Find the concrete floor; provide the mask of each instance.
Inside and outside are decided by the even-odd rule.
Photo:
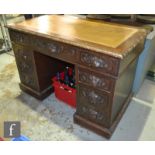
[[[76,110],[72,108],[59,101],[55,98],[54,94],[52,94],[42,102],[32,97],[25,93],[21,92],[18,85],[19,81],[19,77],[14,58],[14,56],[7,54],[1,54],[0,57],[0,137],[3,137],[3,125],[4,121],[21,121],[21,133],[26,136],[33,140],[99,140],[103,141],[108,140],[96,134],[73,123],[72,117],[75,111]],[[155,114],[155,83],[149,80],[145,80],[139,92],[133,99],[110,140],[155,140],[155,120],[154,122]],[[10,140],[9,138],[5,140]]]

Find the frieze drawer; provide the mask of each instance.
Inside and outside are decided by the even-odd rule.
[[[92,72],[86,70],[81,68],[78,68],[78,82],[82,83],[87,84],[96,88],[97,89],[104,90],[110,92],[114,91],[113,90],[114,84],[115,81],[111,78],[103,75],[104,74],[99,74]]]
[[[115,58],[101,54],[95,52],[95,54],[91,52],[87,52],[81,51],[80,54],[80,63],[85,66],[87,66],[92,69],[100,71],[102,74],[102,72],[114,75],[117,75],[118,74],[119,60],[116,58]]]
[[[33,36],[34,35],[24,33],[20,33],[15,31],[9,30],[10,34],[11,40],[17,43],[27,45],[33,47],[35,51],[36,50],[44,54],[58,58],[63,59],[67,59],[73,61],[73,62],[77,60],[77,48],[73,46],[70,45],[70,46],[67,45],[53,40],[50,40],[46,38]]]
[[[9,31],[11,40],[14,42],[26,45],[28,45],[35,48],[35,49],[40,50],[44,50],[45,53],[48,50],[50,53],[57,54],[61,53],[63,49],[64,48],[57,43],[57,42],[49,40],[45,38],[33,36],[34,35],[24,33],[20,33],[15,31]]]

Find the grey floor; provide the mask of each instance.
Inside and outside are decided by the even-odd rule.
[[[98,140],[103,141],[108,140],[96,134],[73,123],[72,117],[75,111],[76,110],[72,108],[59,101],[55,97],[53,93],[47,98],[43,102],[39,101],[25,93],[21,92],[18,85],[19,81],[18,73],[15,62],[14,57],[11,52],[11,54],[1,54],[0,57],[0,137],[3,137],[3,125],[4,121],[21,121],[21,130],[22,134],[28,137],[32,140],[93,140]],[[145,80],[139,92],[132,100],[128,108],[120,122],[117,127],[110,141],[117,140],[155,140],[155,120],[154,122],[155,114],[155,83],[149,80]],[[5,140],[10,140],[9,138]]]

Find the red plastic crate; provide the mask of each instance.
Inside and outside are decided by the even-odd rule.
[[[75,108],[76,108],[76,89],[70,87],[66,85],[61,83],[58,81],[57,80],[55,76],[53,79],[52,77],[52,82],[53,82],[52,84],[54,88],[55,96],[60,100]],[[64,74],[64,72],[60,73],[63,74]]]
[[[0,141],[4,141],[4,139],[0,137]]]

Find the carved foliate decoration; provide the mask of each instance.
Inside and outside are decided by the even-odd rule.
[[[93,119],[100,120],[104,119],[105,115],[104,117],[103,113],[95,111],[95,110],[84,106],[83,108],[82,106],[82,112],[86,114],[88,114],[89,117]]]
[[[94,74],[89,73],[85,72],[84,71],[79,69],[79,81],[82,81],[80,82],[86,83],[95,87],[101,89],[105,90],[110,91],[112,90],[113,80],[112,80],[108,78],[102,77],[104,76],[100,77],[99,77]]]
[[[20,33],[12,31],[10,31],[11,41],[12,39],[15,43],[16,42],[28,45],[33,47],[39,50],[41,49],[45,51],[43,52],[47,52],[48,50],[49,54],[50,54],[50,53],[55,55],[60,54],[60,57],[62,53],[63,54],[64,50],[66,54],[67,53],[71,56],[75,56],[76,54],[76,49],[68,47],[64,47],[64,45],[58,42],[49,40],[44,38],[39,38],[28,34]],[[65,49],[66,48],[68,49]]]
[[[98,107],[96,108],[101,107],[107,107],[108,103],[108,96],[106,95],[101,94],[103,95],[100,94],[102,93],[97,93],[99,92],[92,89],[90,89],[80,86],[79,91],[80,96],[79,96],[81,100],[82,103],[84,99],[85,100],[88,102],[85,104],[90,105]]]
[[[95,69],[103,70],[109,73],[117,74],[117,65],[118,65],[116,60],[113,60],[113,58],[108,58],[110,57],[107,58],[106,56],[102,56],[100,57],[90,53],[85,52],[81,52],[81,56],[80,59],[82,63],[90,67],[97,68]]]
[[[80,109],[80,115],[81,115],[86,118],[93,121],[94,122],[100,124],[104,124],[102,125],[108,126],[108,118],[106,113],[99,111],[96,110],[91,108],[92,107],[82,106]]]

